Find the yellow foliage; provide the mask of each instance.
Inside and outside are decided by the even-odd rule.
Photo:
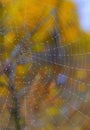
[[[16,71],[16,75],[21,76],[25,75],[25,73],[26,75],[30,66],[30,64],[25,64],[27,65],[18,65]]]
[[[32,38],[32,41],[38,44],[44,41],[45,41],[45,40],[48,36],[50,29],[51,31],[54,25],[54,19],[55,18],[51,17],[48,19],[49,20],[45,22],[35,34]]]
[[[58,94],[58,92],[56,88],[52,88],[52,90],[50,92],[50,96],[52,97]]]
[[[47,114],[50,116],[54,116],[58,115],[59,112],[59,108],[54,106],[51,107],[47,109]]]
[[[63,38],[62,40],[65,42],[70,42],[77,41],[78,38],[80,33],[78,22],[78,17],[75,4],[72,2],[68,1],[66,2],[67,1],[63,2],[59,9],[60,14],[59,12],[60,27]]]
[[[6,76],[5,75],[1,75],[3,76],[0,76],[0,83],[4,85],[5,86],[9,85],[8,84],[8,82],[6,81],[8,81]]]
[[[36,52],[40,52],[43,51],[44,47],[43,45],[39,44],[34,44],[34,47],[33,45],[32,50]]]
[[[13,26],[14,25],[19,26],[23,26],[25,23],[29,28],[30,26],[30,29],[34,27],[39,20],[40,23],[40,19],[45,18],[45,16],[47,16],[50,12],[55,3],[56,2],[50,1],[52,0],[48,1],[40,0],[39,1],[35,0],[21,0],[23,1],[18,1],[14,2],[14,7],[13,5],[13,1],[12,4],[10,4],[8,8],[7,7],[9,17],[8,24]]]
[[[9,58],[10,54],[11,53],[7,51],[7,49],[5,49],[5,50],[2,54],[2,59],[4,60]]]
[[[5,49],[8,49],[13,48],[15,38],[15,34],[12,32],[8,33],[7,33],[4,38],[4,45]]]
[[[0,96],[7,96],[9,92],[7,88],[5,87],[0,87]]]
[[[53,128],[54,128],[52,124],[49,124],[45,125],[45,126],[44,130],[53,130]]]
[[[87,74],[88,73],[84,70],[79,70],[77,71],[76,72],[75,77],[78,79],[82,79],[86,78]]]
[[[3,76],[0,76],[0,96],[4,96],[8,95],[8,80],[6,76],[5,75],[1,75]]]
[[[78,90],[81,92],[85,92],[87,88],[87,85],[83,83],[81,83],[80,85],[79,83]]]
[[[39,23],[45,18],[49,15],[52,9],[57,6],[57,0],[24,0],[20,0],[18,1],[12,2],[11,1],[9,5],[8,3],[7,10],[8,20],[5,22],[7,22],[6,25],[8,27],[12,27],[14,29],[22,29],[25,25],[29,30],[30,31]],[[60,6],[58,11],[59,17],[60,28],[62,33],[62,39],[64,42],[68,42],[77,41],[78,37],[80,32],[79,33],[78,21],[78,17],[76,11],[76,7],[74,3],[69,1],[65,1],[61,2],[62,1],[58,2]],[[39,38],[37,40],[35,35],[33,38],[37,43],[37,44],[42,42],[43,41],[44,41],[48,34],[47,29],[50,30],[53,28],[53,19],[51,18],[50,20],[43,25],[37,33],[36,36],[37,34]]]
[[[41,0],[48,6],[55,7],[57,3],[57,0]]]
[[[6,4],[12,1],[10,0],[0,0],[0,1],[2,4]]]

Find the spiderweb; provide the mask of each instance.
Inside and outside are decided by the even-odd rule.
[[[78,39],[78,42],[74,44],[74,43],[63,44],[61,38],[60,30],[58,26],[57,17],[57,12],[54,8],[47,17],[38,24],[35,27],[32,31],[33,32],[29,32],[25,25],[24,35],[19,41],[17,45],[12,50],[2,69],[5,74],[1,73],[1,75],[6,75],[5,79],[8,84],[7,86],[9,90],[6,96],[0,98],[0,129],[9,130],[19,129],[26,130],[50,130],[48,129],[54,130],[58,129],[59,130],[85,130],[85,129],[89,130],[90,128],[89,121],[90,123],[90,81],[89,77],[90,73],[90,46],[88,40],[81,43]],[[43,48],[42,51],[38,51],[38,46],[35,46],[34,42],[33,43],[32,37],[51,17],[54,24],[53,28],[50,31],[48,28],[44,30],[48,33],[48,38],[45,39],[43,43],[39,43],[39,47]],[[18,76],[16,71],[19,64],[23,66],[27,65],[27,75],[22,69],[22,76]],[[7,30],[3,28],[3,24],[0,24],[1,35],[6,36]],[[16,26],[17,35],[19,35],[19,31]],[[18,120],[21,128],[18,127],[17,122]],[[13,29],[7,31],[13,32]],[[39,37],[35,40],[38,41]],[[2,64],[2,58],[1,60],[1,66]],[[2,54],[4,52],[1,52],[1,56]],[[5,92],[3,90],[1,93]],[[33,48],[35,47],[35,51]]]

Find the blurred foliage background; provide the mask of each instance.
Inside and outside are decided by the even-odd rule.
[[[78,10],[76,5],[73,0],[0,0],[0,130],[59,130],[90,130],[90,34],[82,29],[80,26]]]

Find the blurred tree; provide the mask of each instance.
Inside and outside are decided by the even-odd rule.
[[[62,36],[62,40],[64,43],[68,43],[73,42],[75,43],[76,40],[76,43],[79,38],[80,32],[79,24],[78,15],[76,7],[74,3],[70,1],[65,1],[63,2],[62,3],[59,9],[59,14],[60,22],[59,20],[60,24],[61,32]]]
[[[0,90],[2,96],[6,96],[8,89],[13,103],[11,107],[11,115],[15,118],[16,126],[17,130],[21,130],[20,108],[19,104],[21,99],[20,96],[26,94],[26,92],[30,92],[30,99],[27,103],[31,105],[30,107],[36,112],[41,109],[39,101],[43,102],[46,96],[48,89],[43,87],[48,87],[47,83],[57,75],[60,73],[61,67],[56,67],[58,66],[66,64],[67,60],[64,63],[64,58],[60,57],[61,53],[64,57],[64,51],[65,47],[62,51],[61,48],[61,42],[68,43],[77,42],[80,33],[77,14],[75,5],[71,2],[55,0],[38,0],[40,1],[34,0],[19,0],[14,1],[8,0],[1,0],[0,10],[1,14],[0,27],[0,43],[1,51],[0,49],[1,57],[0,55],[1,62],[5,61],[1,68],[4,73],[3,77],[0,77]],[[51,88],[49,93],[49,99],[48,99],[50,104],[58,104],[59,100],[50,100],[56,96],[58,91],[55,85],[55,88]],[[49,108],[47,114],[50,114],[52,116],[58,115],[59,111],[55,106]],[[67,76],[63,74],[58,76],[58,84],[65,84],[67,81]],[[85,73],[77,72],[76,77],[82,79]],[[81,84],[78,88],[80,91],[84,91],[87,87]],[[4,90],[2,88],[5,84]],[[6,29],[3,31],[3,27]],[[35,96],[32,96],[32,92],[33,94]],[[61,37],[58,35],[61,34]],[[27,63],[28,62],[32,62],[32,63]],[[30,88],[30,91],[27,89]],[[25,59],[28,58],[29,60]],[[25,63],[28,64],[24,65]],[[71,62],[70,63],[72,66]],[[62,100],[61,103],[62,105]]]

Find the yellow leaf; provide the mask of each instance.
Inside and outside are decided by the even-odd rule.
[[[58,107],[51,106],[53,107],[48,108],[47,113],[49,116],[54,116],[58,115],[59,110]]]
[[[85,70],[80,70],[76,71],[75,77],[78,79],[82,79],[86,78],[87,74]]]
[[[16,71],[16,75],[21,76],[25,75],[26,73],[27,75],[28,70],[31,65],[29,64],[25,64],[27,65],[18,65]]]
[[[47,124],[44,129],[45,130],[53,130],[53,125],[51,124]]]
[[[8,85],[7,78],[5,75],[1,75],[3,76],[0,76],[0,83],[6,85],[7,86]]]
[[[83,83],[82,83],[78,86],[78,90],[81,92],[85,92],[87,89],[87,85]]]
[[[8,33],[7,33],[4,38],[4,46],[6,49],[13,48],[15,38],[15,34],[12,32]]]
[[[74,42],[78,40],[80,32],[79,28],[78,15],[76,12],[78,11],[76,11],[76,7],[74,3],[74,2],[69,1],[65,1],[64,3],[63,1],[59,9],[60,14],[59,12],[59,19],[60,27],[62,31],[61,30],[62,38],[63,42],[68,43],[69,42],[73,42],[74,40]]]
[[[0,87],[0,96],[7,96],[9,92],[7,88],[5,87],[1,88],[3,87]]]

